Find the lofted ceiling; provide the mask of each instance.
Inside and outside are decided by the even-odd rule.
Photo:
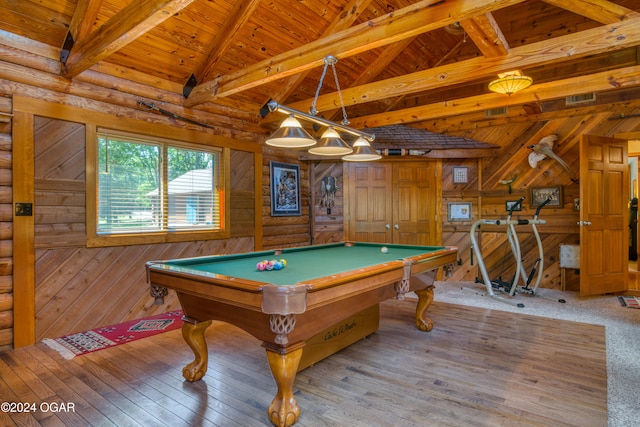
[[[56,85],[87,83],[126,94],[118,103],[143,110],[150,104],[160,110],[244,137],[267,135],[282,118],[273,113],[262,119],[258,111],[269,99],[308,112],[320,80],[324,59],[328,54],[339,58],[336,67],[341,92],[352,127],[362,129],[404,124],[441,133],[507,120],[525,120],[530,115],[579,108],[565,103],[566,96],[596,93],[590,107],[616,115],[635,114],[640,98],[640,0],[476,0],[470,1],[350,0],[29,0],[0,0],[0,61],[37,69],[37,78],[8,67],[0,70],[0,78],[36,85],[42,74],[54,76]],[[499,73],[518,69],[535,80],[530,88],[511,96],[491,93],[487,86]],[[334,76],[327,72],[316,105],[320,115],[338,121],[343,118]],[[486,111],[501,109],[497,115],[486,115]]]

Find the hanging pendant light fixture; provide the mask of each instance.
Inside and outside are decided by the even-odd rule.
[[[380,159],[382,156],[371,147],[369,142],[365,138],[359,137],[353,144],[353,153],[343,156],[341,160],[350,161],[371,161]]]
[[[498,74],[499,78],[489,83],[488,88],[493,92],[509,95],[527,88],[533,83],[531,77],[525,76],[518,71],[514,71],[506,73]]]
[[[317,145],[307,150],[311,154],[326,156],[333,156],[350,154],[353,150],[340,136],[335,129],[331,126],[323,133]]]
[[[291,114],[285,119],[277,130],[272,134],[270,138],[266,140],[266,144],[277,147],[288,148],[296,148],[307,147],[315,145],[316,141],[302,126],[298,120]]]
[[[324,68],[309,113],[304,113],[271,100],[261,108],[261,114],[263,118],[270,112],[280,112],[289,114],[289,118],[266,140],[266,144],[274,146],[287,148],[310,147],[309,152],[311,154],[326,156],[340,156],[345,155],[358,156],[360,152],[367,152],[366,157],[371,157],[371,152],[375,153],[368,144],[375,139],[374,135],[349,127],[349,123],[341,92],[335,65],[338,61],[334,56],[326,56],[324,60]],[[317,116],[316,103],[329,65],[332,68],[343,115],[343,119],[341,124]],[[304,119],[327,128],[317,143],[302,127],[298,119]],[[345,142],[340,133],[349,134],[363,140],[368,148],[362,148],[351,154],[354,150]],[[291,121],[287,123],[290,119],[295,120],[297,125]],[[373,160],[363,158],[360,160]],[[351,160],[358,160],[357,157]]]

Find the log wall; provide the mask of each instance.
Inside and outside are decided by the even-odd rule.
[[[12,247],[13,231],[12,172],[12,146],[11,125],[12,101],[10,97],[0,96],[0,351],[9,347],[13,340],[13,252]]]

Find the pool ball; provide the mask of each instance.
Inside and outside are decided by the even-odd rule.
[[[388,252],[388,248],[384,246],[381,248],[381,252],[383,253],[387,253]]]

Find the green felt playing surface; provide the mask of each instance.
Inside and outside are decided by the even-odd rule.
[[[276,256],[273,251],[265,251],[249,253],[195,258],[171,261],[165,263],[168,267],[189,270],[205,275],[215,274],[269,283],[276,285],[292,285],[303,281],[367,267],[443,249],[443,247],[429,246],[413,246],[386,244],[364,243],[356,243],[352,246],[346,246],[342,243],[283,249],[282,254]],[[287,263],[286,267],[280,270],[259,271],[256,266],[259,261],[285,259]],[[388,248],[387,254],[380,251],[383,246]]]

